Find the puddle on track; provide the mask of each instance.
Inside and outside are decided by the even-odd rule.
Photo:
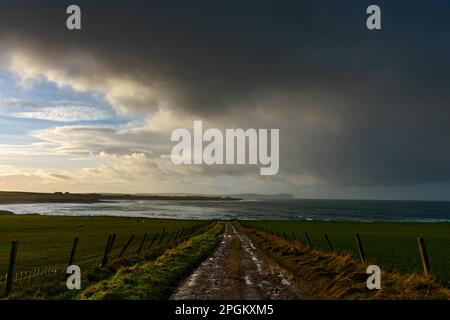
[[[221,236],[221,241],[213,254],[196,268],[193,273],[184,280],[170,298],[176,300],[218,300],[229,299],[250,300],[279,299],[283,300],[302,299],[302,297],[292,285],[292,275],[283,268],[273,261],[263,257],[256,248],[249,237],[236,231],[230,224],[226,224],[225,230]],[[239,270],[230,270],[230,252],[236,239],[240,244],[240,259]]]

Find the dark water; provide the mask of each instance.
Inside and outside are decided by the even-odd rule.
[[[122,201],[104,202],[92,204],[60,204],[54,203],[1,205],[0,210],[9,210],[19,214],[30,213],[35,213],[51,215],[68,215],[72,216],[87,215],[129,216],[142,217],[192,219],[258,219],[291,220],[378,221],[407,221],[430,222],[450,222],[450,202],[400,201],[366,201],[344,200],[280,200],[278,201]]]

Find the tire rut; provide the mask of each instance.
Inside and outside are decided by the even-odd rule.
[[[178,300],[256,300],[276,299],[283,300],[301,299],[304,297],[294,288],[292,274],[270,259],[261,254],[253,244],[250,238],[243,234],[237,232],[235,228],[227,223],[219,245],[212,255],[196,268],[180,285],[169,299]]]

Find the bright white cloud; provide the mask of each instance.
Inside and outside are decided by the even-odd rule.
[[[97,120],[105,120],[110,118],[110,114],[102,110],[96,108],[80,106],[54,106],[50,107],[36,108],[29,111],[18,112],[14,112],[10,115],[13,117],[30,119],[49,120],[49,121],[66,122],[92,121]]]
[[[61,126],[34,131],[31,135],[50,146],[54,153],[61,154],[92,154],[96,155],[102,152],[108,152],[122,155],[137,152],[149,154],[154,153],[161,153],[167,147],[167,143],[163,137],[155,133],[151,134],[149,131],[117,130],[107,127],[101,127],[84,125],[82,126]]]
[[[141,82],[131,77],[122,75],[116,75],[108,70],[90,55],[78,53],[76,56],[70,57],[65,56],[56,61],[49,61],[44,57],[21,50],[14,50],[10,52],[9,70],[17,76],[21,85],[25,88],[32,86],[37,82],[44,80],[54,83],[60,88],[69,87],[78,92],[97,92],[103,95],[106,101],[110,103],[115,109],[122,113],[155,111],[166,104],[164,96],[161,89],[162,84],[156,83],[150,84]]]

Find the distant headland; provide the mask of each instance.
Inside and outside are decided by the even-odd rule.
[[[157,195],[135,194],[122,194],[100,193],[78,193],[60,192],[48,193],[26,192],[18,192],[0,191],[0,204],[53,203],[94,203],[103,201],[126,200],[182,200],[211,201],[234,201],[242,199],[229,196],[214,196],[192,195]]]

